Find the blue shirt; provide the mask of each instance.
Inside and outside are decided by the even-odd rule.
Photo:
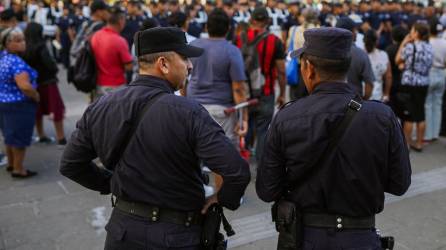
[[[14,54],[11,54],[4,50],[0,52],[0,103],[11,103],[25,101],[30,100],[30,98],[25,96],[21,90],[18,87],[15,80],[15,76],[25,72],[29,75],[29,79],[34,89],[37,85],[36,80],[38,75],[36,71],[27,64],[18,56]]]
[[[146,17],[142,15],[140,16],[128,16],[126,22],[124,29],[121,32],[121,36],[123,36],[126,40],[129,46],[130,49],[133,43],[133,38],[135,34],[139,30],[143,23],[146,18]]]
[[[232,91],[232,82],[237,81],[245,81],[246,77],[244,69],[244,62],[240,50],[229,42],[223,39],[197,39],[190,44],[201,48],[205,51],[201,57],[191,58],[193,69],[190,81],[188,85],[187,92],[188,97],[192,98],[202,104],[214,104],[226,106],[234,105]]]

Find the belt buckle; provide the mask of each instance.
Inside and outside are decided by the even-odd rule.
[[[358,111],[362,108],[362,104],[352,99],[352,101],[351,99],[348,106],[350,106],[348,107],[354,110]]]

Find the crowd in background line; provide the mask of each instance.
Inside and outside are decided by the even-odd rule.
[[[0,111],[2,118],[1,126],[5,140],[9,171],[16,177],[27,177],[36,174],[24,168],[23,160],[26,149],[30,144],[34,126],[36,127],[39,142],[52,142],[44,132],[42,115],[51,115],[55,126],[57,143],[63,146],[66,142],[63,127],[63,120],[65,107],[57,86],[58,62],[67,69],[67,80],[71,82],[73,65],[80,50],[88,39],[95,57],[97,70],[97,89],[91,93],[93,99],[124,86],[138,75],[133,37],[137,31],[160,26],[174,26],[186,32],[187,42],[211,51],[193,61],[194,67],[189,83],[183,94],[198,101],[207,107],[210,113],[219,114],[224,108],[244,101],[249,97],[233,92],[243,81],[252,81],[247,73],[244,51],[248,42],[256,42],[263,82],[260,94],[256,96],[250,91],[251,97],[258,97],[260,102],[255,111],[243,115],[243,122],[239,124],[233,116],[231,125],[225,129],[228,135],[237,125],[248,127],[248,131],[238,128],[238,136],[245,136],[249,148],[257,144],[256,159],[260,158],[263,139],[273,116],[275,104],[283,105],[289,64],[288,51],[300,48],[304,41],[304,30],[327,26],[334,26],[348,29],[354,33],[355,44],[352,49],[352,63],[349,74],[349,82],[357,87],[358,93],[364,98],[388,103],[402,120],[408,145],[415,151],[421,151],[426,142],[433,142],[446,133],[445,110],[444,103],[446,56],[446,9],[432,1],[425,5],[409,1],[403,2],[371,1],[332,3],[327,2],[269,0],[262,2],[255,0],[209,0],[205,2],[193,1],[163,0],[146,2],[136,1],[117,1],[110,4],[99,0],[89,2],[84,0],[74,2],[32,0],[0,3],[0,26],[2,51],[0,57]],[[291,101],[302,97],[307,94],[298,70],[296,83],[288,81]],[[275,93],[277,83],[281,92]]]

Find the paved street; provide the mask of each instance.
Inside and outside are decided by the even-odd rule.
[[[0,250],[85,250],[102,249],[105,236],[104,226],[110,213],[110,198],[88,190],[62,177],[58,172],[58,163],[62,150],[55,145],[34,145],[29,149],[25,164],[26,168],[40,172],[37,177],[27,180],[13,180],[3,167],[0,171]],[[427,250],[446,249],[446,140],[443,139],[427,147],[423,153],[412,153],[413,183],[408,193],[402,197],[394,197],[388,196],[384,212],[377,217],[377,225],[384,235],[393,235],[396,239],[396,249]],[[242,207],[236,212],[227,212],[237,233],[229,242],[231,248],[239,250],[275,249],[276,239],[273,226],[270,221],[269,209],[270,205],[262,202],[256,198],[253,179],[249,186]],[[66,129],[68,137],[86,106],[87,100],[86,96],[75,91],[73,87],[61,80],[60,87],[67,108]],[[49,135],[54,136],[52,124],[47,120],[45,125]],[[65,79],[65,75],[61,74],[60,79]]]

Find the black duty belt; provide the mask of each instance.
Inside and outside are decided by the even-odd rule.
[[[188,227],[192,225],[201,225],[203,218],[200,212],[187,212],[158,207],[146,204],[135,202],[131,202],[120,199],[117,199],[115,206],[118,209],[124,212],[132,215],[136,215],[147,219],[153,222],[164,222],[182,225]]]
[[[308,213],[303,215],[303,224],[306,226],[312,227],[331,228],[340,230],[345,229],[371,229],[375,227],[375,216],[365,217],[352,217],[336,215],[326,214],[310,214]]]

